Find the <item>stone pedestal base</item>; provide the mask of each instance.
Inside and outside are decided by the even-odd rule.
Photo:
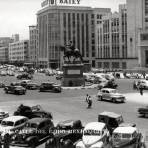
[[[83,66],[85,65],[81,64],[64,64],[63,67],[63,75],[62,82],[62,86],[68,87],[83,86],[85,82],[85,80],[83,76]]]

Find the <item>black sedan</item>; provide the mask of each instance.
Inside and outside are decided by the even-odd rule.
[[[14,113],[14,115],[19,115],[28,117],[29,119],[38,117],[42,118],[46,118],[53,119],[53,117],[51,113],[52,112],[48,112],[42,109],[43,108],[39,105],[33,106],[32,107],[21,104]]]
[[[5,86],[4,89],[5,93],[7,93],[8,95],[8,93],[20,95],[23,94],[21,95],[26,94],[26,89],[24,87],[20,86],[15,86],[9,85],[11,86]]]
[[[39,91],[42,92],[48,91],[57,92],[61,92],[62,90],[61,86],[52,82],[45,82],[41,84],[39,88]]]

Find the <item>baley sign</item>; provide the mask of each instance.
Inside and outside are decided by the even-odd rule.
[[[59,5],[57,4],[61,5],[63,4],[66,5],[64,4],[69,5],[75,5],[80,4],[80,0],[44,0],[41,4],[42,7],[44,7],[48,5]]]

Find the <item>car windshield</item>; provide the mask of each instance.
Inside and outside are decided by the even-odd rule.
[[[101,131],[95,130],[89,129],[91,130],[84,130],[84,135],[87,136],[100,136],[101,135]]]
[[[124,139],[128,139],[132,137],[132,135],[127,133],[123,133],[125,134],[122,134],[122,138]]]
[[[111,90],[110,93],[117,93],[117,90]]]
[[[10,121],[2,121],[1,124],[3,126],[13,126],[14,124],[14,122]]]
[[[35,128],[39,127],[38,126],[37,124],[33,123],[26,123],[26,127]]]

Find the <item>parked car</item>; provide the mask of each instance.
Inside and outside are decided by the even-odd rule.
[[[17,75],[17,79],[33,79],[33,75],[32,75],[28,73],[25,73]]]
[[[22,103],[20,106],[19,105],[17,109],[14,113],[14,115],[17,115],[15,116],[20,115],[25,116],[29,118],[30,119],[39,117],[38,118],[40,117],[41,118],[46,118],[53,119],[52,113],[50,112],[48,112],[42,109],[43,108],[39,105],[33,106],[32,107],[23,105]]]
[[[45,82],[41,84],[39,88],[39,91],[42,92],[47,91],[60,92],[62,91],[62,89],[60,85],[56,84],[53,82]]]
[[[7,74],[7,72],[5,71],[0,71],[0,76],[6,76]]]
[[[35,147],[39,144],[46,139],[51,138],[53,134],[48,131],[50,131],[54,128],[54,124],[53,123],[50,119],[46,118],[34,118],[29,120],[28,120],[23,129],[18,133],[13,136],[12,139],[11,145],[16,146],[21,146],[25,147],[23,146]]]
[[[52,148],[50,147],[59,148],[65,148],[67,146],[69,148],[73,148],[75,143],[76,142],[82,138],[82,131],[81,131],[83,127],[81,121],[79,120],[67,120],[65,121],[61,121],[63,122],[58,123],[54,130],[56,132],[53,132],[53,137],[48,140],[47,141],[45,145],[45,148]]]
[[[9,113],[5,111],[1,110],[0,111],[0,122],[5,118],[9,117]]]
[[[108,88],[104,88],[100,90],[97,95],[99,101],[108,100],[108,101],[112,101],[113,103],[120,102],[124,103],[125,101],[126,100],[124,95],[117,93],[117,90],[115,89]]]
[[[141,116],[148,118],[148,106],[144,106],[146,107],[142,107],[138,108],[138,112],[140,115]]]
[[[142,88],[147,90],[148,88],[148,80],[143,80],[145,79],[142,80],[134,81],[133,85],[133,89],[139,89],[139,87],[143,87]]]
[[[136,127],[118,127],[113,131],[112,138],[111,142],[112,148],[129,148],[127,147],[134,148],[141,148],[143,144],[142,141],[143,138],[141,133],[138,131]]]
[[[76,145],[76,148],[102,148],[106,147],[109,143],[109,139],[110,135],[105,123],[99,122],[91,122],[87,124],[84,128],[83,133],[82,140],[79,140]]]
[[[116,89],[118,86],[119,85],[114,82],[116,81],[107,80],[109,81],[105,81],[98,84],[98,88],[99,90],[103,88],[109,88]]]
[[[114,113],[115,112],[109,112],[105,111],[101,113],[98,115],[98,122],[102,122],[106,124],[107,128],[110,132],[111,135],[113,131],[113,130],[118,127],[121,126],[119,127],[129,126],[133,127],[137,126],[133,123],[125,123],[123,119],[122,115]]]
[[[13,86],[9,85],[11,86],[5,86],[4,89],[5,93],[8,93],[20,95],[25,95],[26,93],[26,89],[24,87],[20,86]]]
[[[21,130],[25,125],[28,119],[27,117],[21,116],[9,116],[11,117],[4,118],[1,122],[0,127],[0,131],[3,137],[7,132],[8,134],[12,136],[14,134],[18,132],[18,130]]]
[[[29,83],[31,83],[31,80],[21,80],[20,83],[20,85],[24,87],[25,89],[26,87],[28,84]]]
[[[31,82],[26,85],[26,89],[33,90],[35,90],[39,88],[38,84],[36,83]]]

